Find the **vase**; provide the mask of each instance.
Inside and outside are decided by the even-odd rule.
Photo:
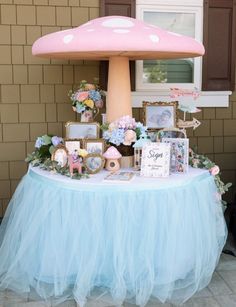
[[[83,122],[93,122],[94,118],[93,110],[89,109],[91,110],[86,110],[81,113],[81,117],[80,121]]]
[[[131,146],[134,144],[128,145],[120,144],[119,146],[115,146],[120,153],[121,153],[122,157],[120,160],[121,168],[132,168],[134,165],[134,148]]]

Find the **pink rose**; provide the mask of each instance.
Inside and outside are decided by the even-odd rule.
[[[216,165],[209,170],[212,176],[215,176],[219,174],[220,170],[218,166]]]
[[[126,145],[131,145],[131,143],[136,141],[136,135],[135,131],[131,130],[127,130],[124,135],[124,140],[123,144]]]
[[[82,92],[78,92],[76,96],[76,98],[77,100],[82,102],[83,101],[87,99],[88,97],[88,92],[84,91]]]
[[[98,108],[102,108],[103,106],[103,101],[101,99],[97,101],[95,101],[95,106]]]

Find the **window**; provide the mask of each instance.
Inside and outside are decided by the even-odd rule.
[[[178,0],[168,0],[163,3],[154,0],[148,1],[138,1],[136,8],[137,8],[137,18],[154,25],[175,33],[192,37],[202,42],[203,14],[203,5],[202,0],[194,0],[194,4],[189,0],[187,5],[182,2],[178,4]],[[149,90],[168,89],[171,87],[194,88],[194,87],[201,88],[201,58],[185,58],[187,59],[167,60],[152,60],[136,61],[136,90]],[[146,4],[151,2],[153,4]]]

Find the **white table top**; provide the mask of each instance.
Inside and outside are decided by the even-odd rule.
[[[63,184],[61,185],[69,186],[73,188],[82,188],[86,187],[90,188],[111,186],[116,187],[124,188],[125,185],[129,189],[134,188],[138,190],[147,189],[162,189],[174,187],[180,187],[190,183],[196,179],[200,177],[207,177],[209,173],[207,170],[199,169],[194,168],[190,167],[188,173],[182,174],[172,174],[166,178],[152,178],[140,177],[140,172],[134,171],[135,176],[129,181],[123,182],[117,182],[119,181],[111,182],[103,179],[110,173],[108,171],[104,170],[96,174],[90,175],[88,179],[84,178],[80,180],[72,179],[68,177],[55,173],[50,172],[43,170],[38,167],[30,167],[28,172],[34,174],[41,176],[46,179],[52,180],[54,182]],[[122,171],[133,171],[132,169],[122,169]]]

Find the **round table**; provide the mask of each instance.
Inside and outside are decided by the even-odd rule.
[[[140,306],[145,306],[149,299],[157,299],[162,302],[169,301],[175,303],[184,302],[196,292],[205,287],[210,281],[225,242],[227,232],[221,206],[213,177],[205,170],[190,168],[188,173],[172,175],[168,178],[142,178],[137,173],[131,181],[123,183],[105,181],[104,177],[108,174],[105,170],[95,175],[91,175],[89,179],[75,180],[35,168],[30,168],[20,183],[9,205],[0,230],[0,289],[9,288],[19,293],[34,291],[44,299],[57,298],[59,302],[72,297],[83,307],[87,299],[94,299],[116,305],[120,305],[125,301],[132,302]]]

